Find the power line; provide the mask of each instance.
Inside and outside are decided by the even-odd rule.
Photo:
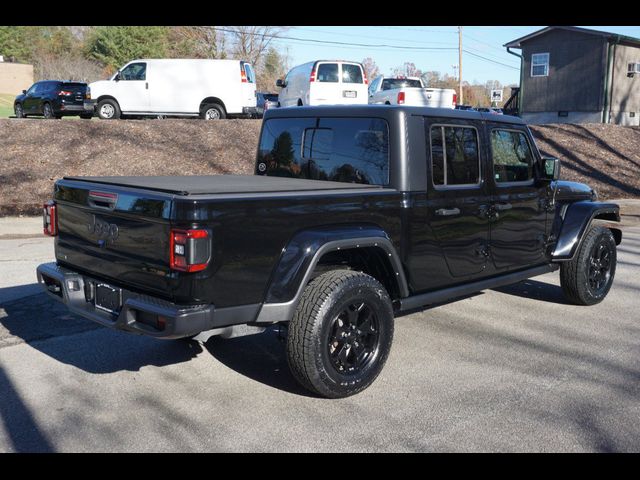
[[[441,30],[427,29],[415,28],[403,27],[381,26],[377,26],[377,28],[383,28],[393,30],[417,31],[420,32],[443,33],[450,33],[457,34],[457,29],[456,31],[450,30]]]
[[[496,50],[498,50],[504,53],[504,51],[503,49],[484,41],[472,36],[465,33],[464,36],[477,42],[485,45]]]
[[[465,49],[463,49],[464,52],[475,57],[477,57],[489,62],[504,66],[515,70],[519,70],[519,68],[517,67],[493,60],[474,53],[469,51]]]
[[[294,40],[304,42],[316,43],[321,44],[340,45],[357,47],[376,48],[387,48],[409,50],[418,50],[422,51],[435,50],[456,50],[456,47],[427,47],[405,46],[385,44],[369,44],[349,42],[344,42],[304,38],[253,32],[243,32],[243,34],[257,36],[265,38],[282,39]],[[217,27],[213,27],[213,30],[231,33],[238,33],[237,31],[230,29],[226,29]]]
[[[490,54],[478,49],[467,45],[467,49],[468,48],[477,53],[485,55],[497,61],[503,61],[507,61],[493,54]],[[511,64],[516,68],[518,68],[515,64]]]
[[[340,32],[332,32],[324,30],[320,30],[312,29],[305,27],[292,27],[292,28],[310,32],[322,33],[327,34],[344,36],[351,37],[368,38],[372,38],[382,40],[401,41],[426,45],[427,44],[438,44],[450,46],[455,46],[450,42],[426,41],[411,40],[395,38],[384,37],[367,35],[359,34],[355,34]]]

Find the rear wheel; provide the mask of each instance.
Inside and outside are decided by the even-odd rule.
[[[45,119],[51,119],[56,118],[52,107],[50,103],[44,103],[43,108],[43,115]]]
[[[615,240],[610,230],[601,226],[591,226],[587,232],[577,252],[572,260],[561,264],[560,277],[561,285],[566,298],[574,304],[583,305],[593,305],[602,301],[609,292],[615,275],[617,256]]]
[[[206,104],[202,109],[200,115],[202,119],[209,120],[215,120],[222,119],[226,118],[226,113],[224,109],[221,105],[217,104]]]
[[[115,119],[120,119],[121,113],[118,103],[114,100],[110,99],[104,99],[98,103],[97,110],[98,115],[100,119],[110,120]]]
[[[316,277],[306,288],[288,329],[287,346],[287,357],[292,374],[302,386],[320,395],[331,398],[341,398],[356,394],[371,385],[383,368],[390,351],[393,335],[393,311],[391,301],[384,287],[372,277],[363,273],[345,270],[334,270]]]
[[[21,104],[20,103],[16,103],[14,107],[14,110],[16,118],[25,118],[24,110]]]

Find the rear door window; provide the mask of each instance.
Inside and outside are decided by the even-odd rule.
[[[259,148],[257,174],[261,174],[353,183],[384,185],[389,185],[389,138],[387,122],[383,119],[371,118],[322,118],[317,119],[272,119],[265,122]]]
[[[431,136],[432,182],[435,187],[460,186],[474,186],[480,184],[480,164],[478,134],[475,128],[470,127],[443,125],[431,126]]]
[[[326,82],[335,83],[339,82],[339,69],[337,63],[320,63],[317,68],[316,81],[321,82]]]
[[[342,64],[342,83],[354,83],[363,84],[363,77],[362,70],[360,65],[354,64]]]

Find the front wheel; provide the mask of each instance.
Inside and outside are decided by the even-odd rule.
[[[345,270],[334,270],[316,277],[306,288],[288,329],[287,346],[288,364],[296,380],[308,390],[329,398],[341,398],[353,395],[365,389],[372,384],[382,370],[390,351],[394,328],[392,303],[384,287],[374,278],[363,273]]]
[[[101,119],[107,120],[120,119],[121,113],[118,103],[114,100],[110,99],[104,99],[98,103],[97,108],[98,117]]]
[[[25,118],[24,110],[21,104],[20,103],[16,103],[14,107],[14,110],[16,118]]]
[[[609,229],[601,226],[591,226],[587,232],[577,252],[572,260],[561,264],[560,276],[561,286],[566,298],[574,304],[583,305],[593,305],[602,301],[610,290],[615,274],[617,258],[616,244],[613,235]]]

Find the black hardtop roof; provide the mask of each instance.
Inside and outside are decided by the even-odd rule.
[[[526,124],[521,118],[507,115],[502,115],[466,110],[460,110],[445,108],[422,107],[399,105],[337,105],[333,106],[290,107],[270,109],[265,112],[264,119],[276,118],[307,117],[361,117],[374,116],[388,119],[400,115],[410,115],[470,120],[475,120],[514,124]]]

